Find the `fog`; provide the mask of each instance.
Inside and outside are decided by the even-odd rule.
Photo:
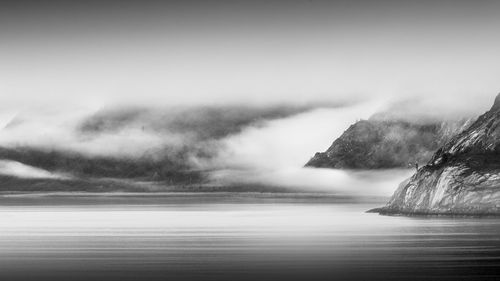
[[[16,114],[8,115],[1,121],[4,125],[0,135],[0,145],[7,147],[33,147],[46,150],[59,150],[76,152],[91,156],[128,157],[137,158],[144,156],[152,157],[159,153],[175,152],[184,149],[190,150],[195,154],[199,151],[212,155],[215,143],[229,136],[239,134],[249,126],[254,129],[267,126],[266,120],[280,119],[313,109],[315,105],[294,106],[285,105],[281,106],[261,107],[228,106],[222,107],[129,107],[78,108],[70,110],[66,108],[62,109],[24,111]]]
[[[239,184],[278,187],[307,192],[327,192],[350,195],[388,195],[398,183],[410,174],[408,170],[394,171],[361,172],[304,168],[304,164],[318,151],[323,151],[351,124],[360,119],[365,119],[386,107],[384,102],[367,102],[340,106],[325,107],[317,106],[292,107],[288,106],[270,107],[165,108],[121,108],[82,109],[69,112],[64,110],[45,110],[8,116],[4,121],[6,125],[0,132],[0,146],[10,148],[34,148],[49,151],[65,151],[78,153],[86,157],[108,157],[128,159],[174,157],[179,153],[184,153],[188,156],[176,159],[196,170],[209,171],[209,179],[213,184],[234,186]],[[29,178],[64,178],[60,175],[11,161],[4,163],[1,174]]]
[[[69,177],[65,175],[54,173],[41,169],[27,165],[14,161],[0,160],[0,175],[11,176],[22,178],[31,179],[68,179]]]
[[[326,169],[305,168],[304,165],[316,151],[324,151],[346,128],[357,120],[369,118],[372,114],[383,108],[383,104],[369,103],[363,103],[358,105],[335,109],[317,109],[284,119],[269,121],[260,128],[250,127],[241,133],[227,138],[222,141],[223,145],[216,158],[210,160],[209,166],[217,171],[212,173],[212,179],[216,182],[226,184],[235,184],[239,183],[278,186],[283,186],[297,190],[330,192],[349,195],[370,195],[387,196],[391,194],[399,183],[411,174],[409,170],[369,171],[360,172]]]
[[[53,150],[73,151],[78,152],[92,156],[136,156],[146,152],[148,149],[158,149],[166,145],[176,145],[182,143],[183,139],[174,135],[169,136],[169,138],[162,138],[158,135],[141,131],[139,128],[130,127],[126,127],[121,130],[111,133],[103,133],[96,137],[82,135],[78,133],[78,126],[95,112],[84,110],[75,111],[59,110],[50,110],[52,111],[24,112],[19,114],[10,121],[5,127],[0,135],[0,145],[7,147],[32,147],[47,150]]]
[[[376,117],[402,119],[415,122],[425,122],[465,117],[476,116],[489,107],[478,108],[460,106],[469,99],[444,106],[438,111],[431,110],[434,100],[422,99],[414,102],[405,98],[398,100],[385,99],[330,105],[326,104],[259,106],[228,105],[224,106],[188,106],[178,107],[128,106],[76,107],[72,110],[63,109],[37,108],[16,113],[5,112],[1,121],[4,126],[0,133],[0,146],[8,148],[33,148],[41,150],[78,153],[84,157],[100,157],[123,158],[125,162],[148,158],[159,159],[166,157],[179,164],[208,173],[210,184],[234,186],[238,184],[287,188],[307,192],[326,192],[348,195],[388,196],[402,180],[411,175],[412,170],[345,171],[341,170],[303,168],[304,164],[318,151],[323,151],[352,124],[358,120]],[[62,178],[64,176],[14,162],[4,162],[1,174],[29,178]]]

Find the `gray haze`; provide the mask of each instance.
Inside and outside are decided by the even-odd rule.
[[[481,108],[489,102],[489,97],[499,91],[500,55],[498,51],[500,26],[500,1],[334,1],[42,1],[7,1],[0,6],[0,93],[2,109],[15,109],[33,105],[42,107],[81,106],[97,107],[115,103],[167,104],[288,103],[299,104],[312,101],[343,101],[353,99],[392,99],[402,97],[441,97],[438,101],[446,108],[456,103]]]

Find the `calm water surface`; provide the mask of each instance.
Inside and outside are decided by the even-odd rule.
[[[176,198],[166,196],[153,198],[113,197],[105,199],[64,197],[47,199],[7,197],[0,198],[0,280],[290,280],[498,280],[500,276],[500,218],[422,218],[390,217],[364,213],[368,209],[379,206],[381,203],[359,203],[313,198],[281,198],[272,200],[252,197],[228,197],[222,195],[208,200],[199,196]]]

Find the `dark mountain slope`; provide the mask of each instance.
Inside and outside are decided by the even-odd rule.
[[[426,163],[438,148],[445,143],[457,132],[463,129],[467,125],[467,120],[418,123],[400,120],[371,118],[367,120],[362,120],[352,125],[323,153],[316,153],[314,157],[310,159],[306,166],[322,168],[353,169],[377,169],[407,167],[411,163]]]
[[[480,117],[469,127],[455,137],[436,152],[430,161],[408,180],[402,183],[389,202],[385,207],[376,211],[383,213],[423,214],[470,214],[474,215],[491,214],[500,214],[500,94],[491,109]]]
[[[161,157],[157,159],[150,157],[128,158],[122,157],[118,158],[114,157],[93,157],[74,152],[53,150],[44,150],[26,147],[10,148],[0,148],[0,159],[6,159],[11,160],[53,172],[60,172],[83,178],[115,178],[143,180],[168,181],[178,183],[192,182],[201,180],[202,175],[186,164],[187,160],[183,159],[188,155],[178,152],[177,158],[173,159],[167,157]]]

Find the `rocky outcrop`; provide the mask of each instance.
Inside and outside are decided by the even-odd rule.
[[[409,179],[401,184],[386,206],[375,211],[384,214],[430,214],[479,215],[500,214],[500,94],[496,99],[493,107],[462,132],[454,137],[434,154],[430,161]]]
[[[398,168],[407,168],[410,163],[425,163],[430,160],[435,151],[466,126],[468,120],[438,121],[420,123],[394,119],[371,118],[367,120],[361,120],[352,125],[324,152],[315,154],[306,165],[310,167],[346,169],[375,169]]]

